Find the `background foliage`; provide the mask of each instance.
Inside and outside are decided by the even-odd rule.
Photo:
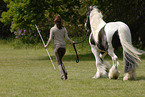
[[[76,37],[76,36],[80,37],[86,34],[84,27],[84,23],[86,19],[86,10],[87,6],[93,5],[97,5],[98,7],[101,11],[103,13],[104,19],[106,22],[117,21],[122,21],[129,25],[130,28],[132,33],[134,43],[140,43],[143,48],[145,44],[145,40],[143,37],[145,33],[145,1],[143,0],[123,1],[125,0],[1,0],[0,10],[1,20],[1,24],[0,22],[1,28],[1,35],[4,36],[4,31],[8,37],[10,32],[7,33],[7,29],[9,32],[9,28],[10,26],[10,31],[15,34],[15,38],[18,38],[27,43],[36,43],[40,40],[38,35],[37,35],[35,26],[33,25],[37,24],[39,28],[42,32],[41,33],[46,41],[49,35],[49,30],[54,24],[53,20],[55,15],[56,15],[60,14],[63,19],[64,26],[68,29],[69,35],[69,36]],[[20,34],[19,32],[24,32]]]
[[[4,25],[1,21],[0,24],[0,38],[6,38],[11,36],[12,34],[10,32],[10,25]],[[0,17],[1,19],[1,14],[3,11],[7,11],[8,9],[7,10],[6,2],[5,4],[3,0],[0,0]]]

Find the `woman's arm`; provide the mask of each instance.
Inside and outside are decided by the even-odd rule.
[[[50,43],[53,37],[53,32],[51,28],[50,33],[50,35],[47,43],[44,47],[46,48]]]

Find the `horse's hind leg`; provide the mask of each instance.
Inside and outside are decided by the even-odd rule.
[[[136,80],[136,70],[137,64],[136,63],[136,59],[131,56],[125,52],[123,53],[124,55],[124,74],[125,72],[123,80]]]
[[[112,67],[109,71],[109,75],[108,73],[109,79],[118,79],[119,75],[120,75],[120,71],[117,70],[118,64],[119,66],[118,58],[115,54],[112,46],[109,46],[108,53],[112,58],[113,63]]]

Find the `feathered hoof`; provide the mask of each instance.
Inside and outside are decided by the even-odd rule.
[[[98,79],[100,77],[93,76],[92,78],[94,79]]]
[[[109,72],[108,77],[109,75],[109,79],[118,79],[119,75],[120,75],[120,71],[116,70],[115,71],[111,72],[113,71]]]
[[[131,73],[125,73],[124,76],[123,80],[125,81],[128,80],[136,80],[136,73],[135,72],[133,73],[129,74]]]
[[[96,79],[101,78],[107,78],[107,72],[106,74],[102,74],[93,76],[92,78]]]
[[[101,77],[96,75],[91,78],[96,79],[100,78]]]

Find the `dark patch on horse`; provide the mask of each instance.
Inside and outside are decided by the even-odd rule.
[[[93,45],[95,45],[95,41],[92,33],[90,40],[90,43]]]
[[[121,45],[118,33],[118,31],[116,31],[113,36],[112,39],[112,45],[115,50],[117,50]]]
[[[105,52],[99,52],[103,55]]]
[[[98,37],[98,41],[97,45],[99,49],[103,51],[107,51],[108,49],[108,44],[106,34],[104,29],[105,25],[99,32]]]

